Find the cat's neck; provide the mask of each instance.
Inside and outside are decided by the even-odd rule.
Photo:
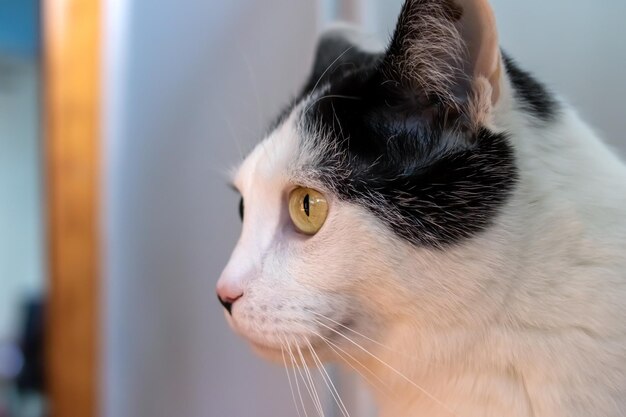
[[[431,417],[481,417],[486,415],[520,417],[533,416],[532,407],[533,400],[529,396],[523,371],[519,371],[514,365],[505,365],[507,354],[499,357],[495,354],[487,360],[478,350],[487,351],[481,334],[472,335],[460,330],[456,334],[452,332],[446,335],[430,336],[430,342],[444,350],[453,343],[464,347],[465,352],[459,352],[446,358],[442,352],[435,353],[428,359],[418,353],[409,357],[408,345],[395,354],[381,355],[380,357],[386,364],[379,363],[375,368],[378,378],[376,382],[379,388],[373,388],[377,401],[381,417],[407,417],[421,415],[427,415]]]

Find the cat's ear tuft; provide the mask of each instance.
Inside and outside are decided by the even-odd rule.
[[[479,113],[496,104],[500,93],[501,60],[494,14],[487,0],[407,0],[403,7],[391,42],[381,67],[386,77],[408,87],[415,89],[450,105]],[[472,117],[483,117],[480,113]]]
[[[317,87],[324,86],[327,82],[340,77],[349,72],[373,65],[382,59],[384,52],[384,46],[374,36],[364,33],[355,26],[341,22],[328,27],[322,34],[318,42],[312,71],[303,92],[310,93]]]

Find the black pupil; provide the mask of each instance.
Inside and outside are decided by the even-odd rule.
[[[243,220],[244,214],[244,202],[243,198],[241,198],[239,204],[239,213],[241,220]]]
[[[307,215],[308,218],[310,214],[310,199],[309,194],[306,194],[303,200],[303,207],[306,215]]]

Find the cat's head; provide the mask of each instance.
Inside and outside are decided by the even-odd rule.
[[[341,335],[348,327],[365,335],[382,335],[395,323],[410,321],[413,327],[445,325],[460,319],[460,315],[482,301],[485,286],[498,284],[485,265],[497,262],[499,235],[488,235],[517,182],[514,156],[505,134],[494,129],[494,118],[508,106],[509,95],[492,12],[486,0],[408,0],[404,6],[390,44],[385,50],[373,50],[353,29],[335,29],[321,37],[312,74],[301,96],[290,106],[267,137],[249,155],[235,174],[234,185],[242,196],[243,227],[241,237],[219,281],[218,294],[226,308],[227,321],[263,355],[279,359],[286,344],[306,351],[312,346],[325,358],[340,348],[348,352],[357,350]]]

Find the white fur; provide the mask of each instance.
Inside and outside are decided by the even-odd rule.
[[[258,145],[239,170],[235,182],[244,197],[246,206],[242,236],[217,287],[245,294],[234,305],[229,321],[261,354],[281,361],[281,346],[300,347],[308,364],[314,365],[307,346],[310,342],[323,359],[344,362],[317,335],[332,336],[320,322],[319,313],[348,326],[382,345],[323,320],[377,356],[377,360],[347,340],[338,336],[331,340],[353,358],[348,360],[392,395],[377,394],[381,417],[443,416],[476,417],[589,417],[626,416],[626,167],[568,107],[554,122],[547,124],[519,110],[506,77],[501,79],[498,105],[489,114],[490,129],[507,132],[515,151],[520,178],[517,188],[490,229],[457,246],[442,250],[415,247],[396,237],[367,210],[335,199],[330,190],[321,189],[329,199],[329,217],[319,233],[309,238],[294,232],[287,211],[288,192],[298,185],[321,187],[307,182],[295,116],[302,106],[278,129]]]
[[[222,279],[243,280],[244,297],[234,305],[232,325],[269,357],[279,358],[281,342],[301,343],[303,336],[314,343],[325,358],[337,360],[309,330],[324,331],[306,307],[341,322],[346,316],[364,319],[352,326],[389,347],[389,351],[351,333],[346,333],[413,381],[447,407],[442,406],[343,338],[334,340],[377,374],[397,394],[393,399],[379,398],[382,416],[588,416],[617,416],[626,414],[626,236],[626,168],[569,109],[555,125],[547,126],[514,109],[514,101],[503,99],[492,128],[511,132],[520,170],[520,185],[493,227],[465,244],[443,252],[411,247],[392,235],[366,211],[331,199],[329,218],[320,233],[307,239],[292,232],[285,210],[288,191],[295,185],[289,181],[297,167],[289,166],[297,149],[293,117],[255,149],[238,174],[237,183],[247,202],[243,234]]]
[[[443,254],[418,255],[406,273],[421,271],[409,277],[420,282],[437,282],[449,290],[448,298],[426,290],[434,298],[407,313],[384,340],[386,345],[419,357],[419,363],[411,364],[401,355],[379,351],[382,358],[407,375],[447,407],[443,407],[388,371],[386,383],[400,383],[404,390],[400,398],[415,398],[404,407],[380,397],[381,416],[591,416],[626,416],[626,243],[626,168],[569,108],[557,124],[547,127],[519,112],[503,108],[495,127],[511,132],[521,173],[520,186],[500,217],[495,227],[461,247]],[[443,305],[434,310],[425,309],[436,300]],[[413,281],[407,293],[417,290]],[[415,317],[425,318],[424,328]]]

